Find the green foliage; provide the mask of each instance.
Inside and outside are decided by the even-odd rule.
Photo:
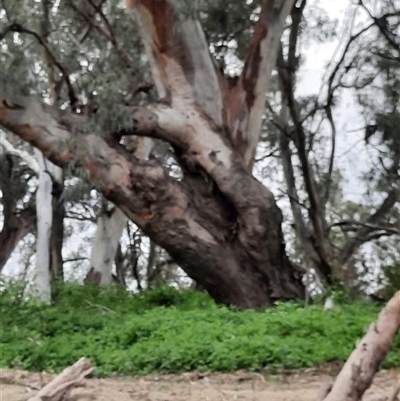
[[[294,303],[280,304],[263,312],[247,311],[237,311],[224,307],[218,307],[207,295],[192,291],[182,292],[166,287],[134,295],[112,288],[102,289],[89,286],[65,285],[61,290],[57,305],[45,306],[22,300],[19,289],[13,288],[3,291],[0,296],[1,314],[0,338],[1,344],[0,366],[37,370],[59,371],[83,356],[91,358],[96,368],[95,375],[105,376],[115,372],[122,374],[144,374],[152,372],[175,372],[193,370],[232,371],[237,369],[286,368],[294,369],[308,367],[331,361],[345,361],[352,350],[357,339],[362,336],[370,323],[376,318],[378,310],[376,306],[367,304],[344,305],[331,311],[325,311],[319,305],[306,308]],[[385,367],[400,365],[400,338],[397,337],[393,349],[384,362]]]

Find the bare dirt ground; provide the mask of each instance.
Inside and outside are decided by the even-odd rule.
[[[299,373],[271,375],[254,373],[238,372],[231,374],[209,374],[187,373],[179,375],[153,375],[139,378],[127,377],[117,377],[105,379],[89,379],[84,381],[83,386],[72,391],[66,401],[143,401],[262,401],[315,401],[320,400],[321,387],[330,380],[338,371],[338,365],[327,368],[311,369]],[[25,400],[46,383],[52,379],[53,375],[23,372],[15,370],[0,369],[0,401],[20,401]],[[373,385],[364,397],[364,401],[382,401],[386,400],[392,388],[395,384],[399,371],[392,370],[379,372],[376,377]]]

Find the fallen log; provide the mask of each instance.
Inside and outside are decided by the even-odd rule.
[[[360,401],[364,393],[370,386],[376,372],[377,372],[382,361],[390,350],[392,345],[394,336],[400,327],[400,291],[398,291],[381,311],[378,317],[377,322],[372,324],[363,339],[359,342],[340,372],[335,381],[332,387],[322,400],[325,401]]]
[[[70,390],[81,383],[83,379],[93,371],[90,360],[85,358],[81,358],[74,364],[66,369],[46,385],[34,396],[29,398],[27,401],[61,401]]]

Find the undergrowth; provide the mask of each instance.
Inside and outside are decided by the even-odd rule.
[[[100,288],[65,284],[60,290],[57,304],[52,306],[39,305],[23,299],[15,288],[7,289],[0,294],[0,366],[5,367],[58,372],[83,356],[89,357],[96,368],[96,376],[106,376],[112,373],[125,374],[145,374],[153,372],[177,372],[193,370],[232,371],[239,369],[285,368],[294,369],[309,367],[332,361],[345,361],[354,347],[355,342],[364,335],[370,323],[375,320],[380,308],[375,305],[358,302],[326,311],[320,306],[309,306],[305,308],[296,303],[280,304],[263,312],[241,311],[215,305],[207,295],[192,291],[180,292],[171,288],[162,288],[135,295],[131,295],[116,288]],[[383,367],[400,366],[400,339],[398,335],[392,350],[385,360]]]

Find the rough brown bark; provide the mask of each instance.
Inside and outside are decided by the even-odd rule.
[[[85,167],[92,180],[96,181],[105,196],[117,206],[157,244],[167,250],[177,263],[218,302],[252,308],[259,308],[279,300],[305,298],[301,275],[287,258],[281,226],[282,216],[271,192],[252,176],[250,171],[260,131],[262,114],[269,80],[284,23],[294,1],[265,0],[250,46],[243,73],[236,86],[227,88],[225,79],[216,70],[198,19],[178,14],[174,0],[134,0],[133,5],[156,86],[162,102],[131,109],[133,125],[130,130],[113,134],[117,140],[123,135],[149,136],[168,142],[173,148],[183,173],[182,180],[175,180],[159,165],[152,161],[140,161],[112,139],[103,139],[90,134],[72,135],[68,126],[74,120],[84,125],[83,118],[59,113],[55,109],[26,98],[17,98],[4,94],[0,108],[0,123],[44,152],[49,159],[60,166],[69,163]]]
[[[379,315],[377,322],[372,324],[363,339],[359,341],[356,348],[347,361],[337,378],[330,391],[323,401],[360,401],[364,393],[371,385],[374,375],[378,371],[380,364],[390,350],[394,337],[400,326],[400,291],[398,291],[383,309]]]

